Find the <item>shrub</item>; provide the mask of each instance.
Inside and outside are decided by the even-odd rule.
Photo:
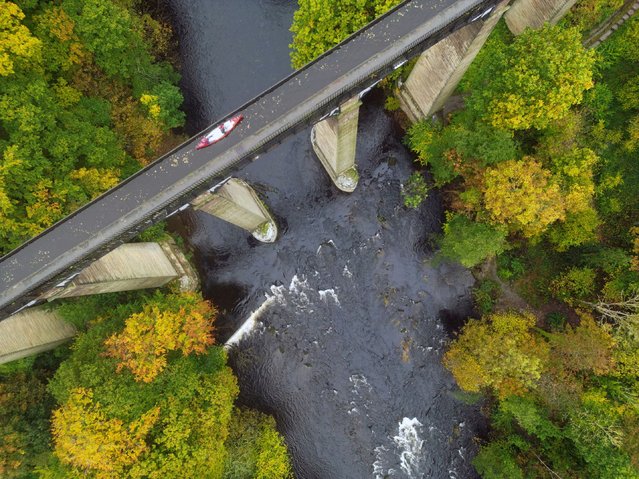
[[[404,205],[409,208],[417,209],[420,205],[428,196],[429,189],[425,179],[422,174],[415,172],[409,178],[406,184],[402,186],[401,194],[402,194]]]

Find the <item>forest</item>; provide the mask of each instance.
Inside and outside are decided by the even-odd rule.
[[[474,294],[481,317],[468,320],[443,359],[464,392],[484,395],[492,428],[473,463],[484,478],[560,477],[639,478],[638,354],[639,338],[639,170],[637,164],[639,113],[639,17],[632,17],[596,49],[586,49],[581,44],[590,27],[576,9],[559,24],[513,38],[504,27],[496,30],[459,85],[466,107],[441,124],[421,123],[410,127],[407,142],[418,155],[419,165],[429,167],[435,184],[445,191],[448,208],[440,254],[477,270],[479,281]],[[580,4],[581,9],[595,9],[598,2]]]
[[[215,343],[216,308],[197,293],[180,292],[173,284],[162,290],[91,296],[58,304],[56,311],[80,331],[71,346],[62,346],[51,352],[0,365],[0,478],[170,478],[281,479],[292,475],[287,449],[272,417],[235,404],[239,390],[224,349]],[[127,0],[0,1],[0,245],[4,254],[124,179],[185,138],[180,129],[184,122],[174,37],[162,11],[150,2]],[[155,239],[163,234],[161,225],[143,233],[141,240]]]
[[[474,466],[483,478],[639,478],[639,162],[639,17],[632,17],[595,49],[583,43],[623,3],[619,0],[580,0],[558,24],[513,36],[501,20],[454,92],[463,106],[446,114],[411,125],[398,109],[396,82],[410,74],[411,62],[383,82],[388,110],[406,130],[405,144],[415,153],[415,172],[404,184],[404,207],[417,209],[435,187],[441,192],[446,212],[433,261],[455,261],[470,269],[477,280],[472,293],[476,311],[452,337],[442,361],[459,386],[458,399],[478,406],[490,427],[478,440]],[[200,477],[277,479],[293,476],[287,448],[271,416],[237,405],[238,386],[223,349],[215,343],[216,307],[196,293],[180,293],[172,286],[158,291],[100,295],[63,302],[57,311],[80,330],[74,343],[48,353],[0,366],[0,476],[8,478],[143,478]],[[0,243],[4,254],[119,182],[180,141],[184,117],[172,33],[161,13],[142,0],[0,0]],[[302,66],[400,1],[396,0],[301,0],[292,25],[291,63]]]
[[[468,319],[451,342],[442,362],[452,372],[466,402],[480,404],[491,426],[486,436],[477,439],[481,447],[472,464],[484,479],[549,478],[638,478],[639,474],[639,165],[636,160],[639,147],[639,19],[635,15],[594,50],[582,44],[610,14],[625,5],[619,0],[582,0],[556,25],[512,36],[502,19],[462,79],[454,95],[463,100],[463,108],[411,125],[401,113],[395,96],[398,78],[407,78],[414,61],[382,83],[388,95],[386,106],[407,129],[406,144],[416,155],[416,171],[404,184],[404,206],[416,209],[434,187],[442,192],[446,210],[442,234],[433,240],[439,250],[432,261],[455,261],[471,269],[477,280],[473,293],[477,316]],[[303,1],[295,17],[292,62],[295,67],[307,62],[328,48],[398,1],[336,2]],[[335,38],[312,33],[308,24],[337,33]]]

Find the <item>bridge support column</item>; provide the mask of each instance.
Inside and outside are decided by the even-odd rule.
[[[399,87],[398,98],[402,109],[413,123],[428,117],[443,107],[445,102],[455,89],[461,78],[485,42],[488,36],[508,7],[508,0],[497,5],[493,11],[487,14],[484,20],[478,20],[464,27],[438,42],[421,55],[407,80]]]
[[[311,134],[311,140],[314,151],[336,186],[342,191],[351,192],[356,188],[358,181],[358,174],[356,169],[355,162],[359,110],[361,103],[359,97],[354,97],[341,105],[339,114],[321,121],[313,126]]]
[[[19,359],[35,354],[52,349],[69,340],[76,334],[76,328],[62,320],[54,311],[36,307],[22,311],[0,322],[0,364]]]
[[[212,192],[208,192],[196,198],[191,203],[196,210],[201,210],[248,231],[259,241],[270,243],[275,241],[278,232],[276,223],[267,209],[254,190],[245,182],[236,178],[230,178],[218,188]]]
[[[192,291],[198,288],[197,275],[175,243],[171,240],[160,243],[134,243],[122,245],[91,264],[76,275],[62,282],[56,287],[43,294],[40,298],[50,301],[54,299],[112,292],[158,287],[162,286],[174,279],[179,279],[181,291]],[[76,334],[76,329],[64,320],[53,310],[42,307],[32,307],[19,312],[0,322],[0,364],[22,358],[52,349],[69,340]]]
[[[528,27],[534,29],[539,29],[547,22],[554,25],[559,21],[576,2],[576,0],[515,0],[512,6],[505,15],[505,21],[510,31],[515,35],[519,35]]]
[[[132,243],[122,245],[91,264],[74,277],[62,283],[57,287],[46,292],[42,297],[50,301],[54,299],[87,295],[159,287],[185,274],[182,265],[176,262],[172,262],[158,243]]]

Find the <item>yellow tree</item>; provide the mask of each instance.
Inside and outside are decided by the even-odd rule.
[[[159,408],[155,407],[127,426],[121,420],[108,418],[101,408],[99,403],[94,403],[91,389],[77,388],[71,394],[67,403],[53,413],[52,422],[52,430],[55,447],[55,453],[62,463],[69,465],[85,474],[92,473],[99,479],[103,478],[124,477],[124,471],[136,461],[148,448],[144,438],[159,418]]]
[[[520,231],[527,237],[537,236],[545,231],[549,225],[558,220],[563,220],[565,216],[565,201],[561,193],[560,186],[552,177],[551,173],[543,168],[541,164],[532,157],[525,157],[521,160],[511,160],[503,162],[486,170],[484,180],[484,200],[486,208],[495,222],[508,225],[512,230]]]
[[[205,352],[207,347],[214,344],[213,331],[213,321],[217,312],[208,301],[197,301],[195,294],[190,293],[181,295],[179,309],[162,308],[154,303],[146,304],[142,312],[134,314],[127,319],[125,328],[121,333],[113,335],[105,341],[106,355],[120,360],[116,370],[129,369],[138,381],[151,382],[166,366],[168,352],[180,350],[185,356],[191,353],[201,354]]]
[[[16,63],[29,61],[30,62],[36,61],[40,58],[41,48],[41,41],[34,37],[27,27],[21,24],[25,16],[21,9],[15,3],[2,0],[0,0],[0,76],[7,76],[13,74],[15,70]]]
[[[529,313],[506,312],[491,315],[480,320],[469,320],[444,357],[444,364],[452,373],[461,389],[472,392],[478,392],[485,388],[490,388],[501,398],[511,395],[520,395],[533,388],[547,366],[549,351],[549,345],[530,330],[535,324],[535,317]]]

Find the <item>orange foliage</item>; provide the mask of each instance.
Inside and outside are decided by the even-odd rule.
[[[205,352],[207,347],[214,344],[212,320],[217,312],[208,301],[200,301],[189,307],[181,306],[178,311],[162,310],[156,305],[146,305],[141,313],[134,314],[127,319],[125,328],[122,333],[111,336],[105,342],[107,356],[120,360],[117,371],[127,368],[133,373],[137,381],[150,382],[166,367],[168,352],[180,350],[185,356],[191,353],[201,354]]]

